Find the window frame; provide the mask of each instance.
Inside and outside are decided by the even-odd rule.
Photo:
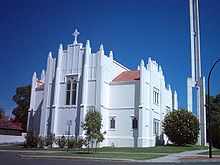
[[[76,106],[77,102],[78,81],[78,75],[67,75],[66,78],[66,90],[65,95],[66,93],[65,104],[67,106]],[[71,86],[68,86],[69,85]]]
[[[109,116],[109,130],[116,130],[116,116]],[[114,120],[114,128],[110,127],[112,126],[111,120],[112,121],[113,118]]]
[[[137,129],[138,129],[138,119],[134,116],[131,117],[132,121],[132,130]],[[136,126],[136,127],[135,128],[135,126]]]
[[[157,105],[159,105],[160,96],[159,95],[160,91],[159,93],[159,89],[155,88],[153,90],[153,103]]]
[[[160,120],[154,118],[153,121],[153,135],[157,135],[155,136],[159,135],[159,131],[160,127],[159,122],[160,124]]]

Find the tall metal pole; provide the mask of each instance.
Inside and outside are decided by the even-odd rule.
[[[219,58],[213,65],[210,70],[209,72],[208,79],[208,113],[209,117],[208,119],[209,123],[208,127],[209,125],[209,158],[212,158],[212,136],[211,121],[211,115],[210,100],[210,80],[211,74],[215,66],[220,60]]]

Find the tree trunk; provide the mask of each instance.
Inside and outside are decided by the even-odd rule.
[[[96,142],[95,153],[97,152],[97,140]]]
[[[88,153],[90,153],[89,148],[89,140],[87,144],[88,145],[87,149],[88,147]]]

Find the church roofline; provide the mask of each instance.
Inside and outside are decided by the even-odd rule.
[[[123,65],[118,62],[114,60],[113,59],[113,63],[114,63],[119,66],[128,71],[130,71],[130,69],[129,69]]]
[[[129,81],[140,80],[140,70],[134,70],[130,71],[125,71],[120,74],[115,78],[111,81],[113,82],[118,82]]]

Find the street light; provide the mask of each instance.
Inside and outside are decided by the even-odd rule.
[[[210,80],[211,74],[215,66],[220,60],[219,58],[213,65],[210,70],[209,72],[208,79],[208,103],[207,101],[208,107],[208,112],[209,118],[208,116],[209,126],[208,124],[209,128],[209,158],[212,158],[212,139],[211,124],[211,115],[210,100]]]

